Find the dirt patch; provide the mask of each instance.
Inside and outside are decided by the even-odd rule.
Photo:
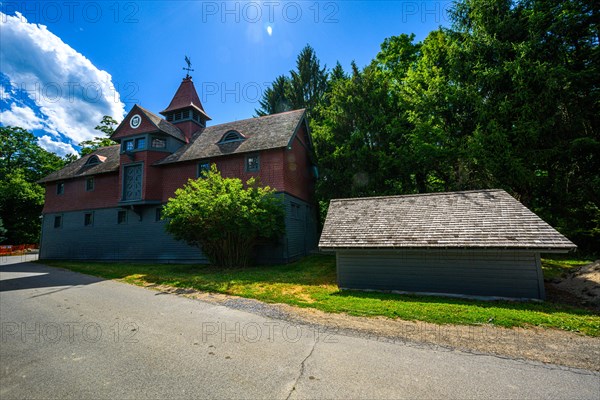
[[[329,335],[336,334],[365,337],[373,340],[459,350],[477,354],[488,354],[516,359],[531,360],[600,372],[600,339],[560,330],[533,327],[508,329],[485,324],[473,326],[457,325],[440,325],[417,321],[407,321],[382,317],[357,317],[344,314],[326,313],[315,309],[294,307],[286,304],[268,304],[255,300],[220,294],[214,294],[185,289],[177,289],[164,286],[152,286],[152,288],[163,292],[181,295],[290,322],[310,325],[324,341]]]
[[[551,286],[549,296],[554,295],[564,301],[600,311],[600,259],[593,263],[582,266],[569,272],[562,277],[554,280],[548,285]]]
[[[301,299],[303,302],[310,303],[314,303],[315,301],[309,294],[304,292],[304,288],[300,286],[295,286],[287,288],[286,288],[282,290],[282,294],[285,295],[289,295],[294,296]]]

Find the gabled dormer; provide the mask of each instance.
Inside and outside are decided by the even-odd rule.
[[[206,122],[212,119],[205,113],[193,82],[190,76],[186,76],[183,80],[168,107],[164,110],[160,112],[165,118],[169,122],[178,127],[185,135],[189,140],[197,131],[206,127]]]
[[[189,141],[181,130],[159,116],[147,110],[136,104],[132,108],[123,121],[119,125],[111,136],[111,139],[121,144],[121,153],[130,154],[142,151],[155,151],[172,153]]]

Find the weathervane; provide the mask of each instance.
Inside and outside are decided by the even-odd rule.
[[[190,78],[189,72],[191,72],[195,70],[191,68],[191,61],[188,56],[185,56],[185,61],[187,65],[187,68],[183,67],[185,68],[182,69],[187,71],[186,75],[186,79]]]

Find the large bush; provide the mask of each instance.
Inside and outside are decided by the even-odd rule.
[[[270,187],[261,187],[253,177],[244,184],[238,178],[223,178],[213,163],[211,170],[205,172],[201,178],[189,181],[184,187],[177,190],[174,198],[170,198],[163,210],[163,218],[167,220],[167,231],[177,239],[201,248],[205,255],[216,265],[228,267],[243,267],[250,263],[254,246],[261,240],[279,237],[284,231],[284,208],[281,200]]]

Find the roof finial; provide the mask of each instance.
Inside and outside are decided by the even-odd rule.
[[[191,72],[195,70],[191,68],[191,61],[187,55],[185,57],[185,61],[187,65],[187,68],[183,67],[185,68],[182,69],[187,71],[186,75],[186,79],[188,79],[192,77],[189,75],[189,72]]]

